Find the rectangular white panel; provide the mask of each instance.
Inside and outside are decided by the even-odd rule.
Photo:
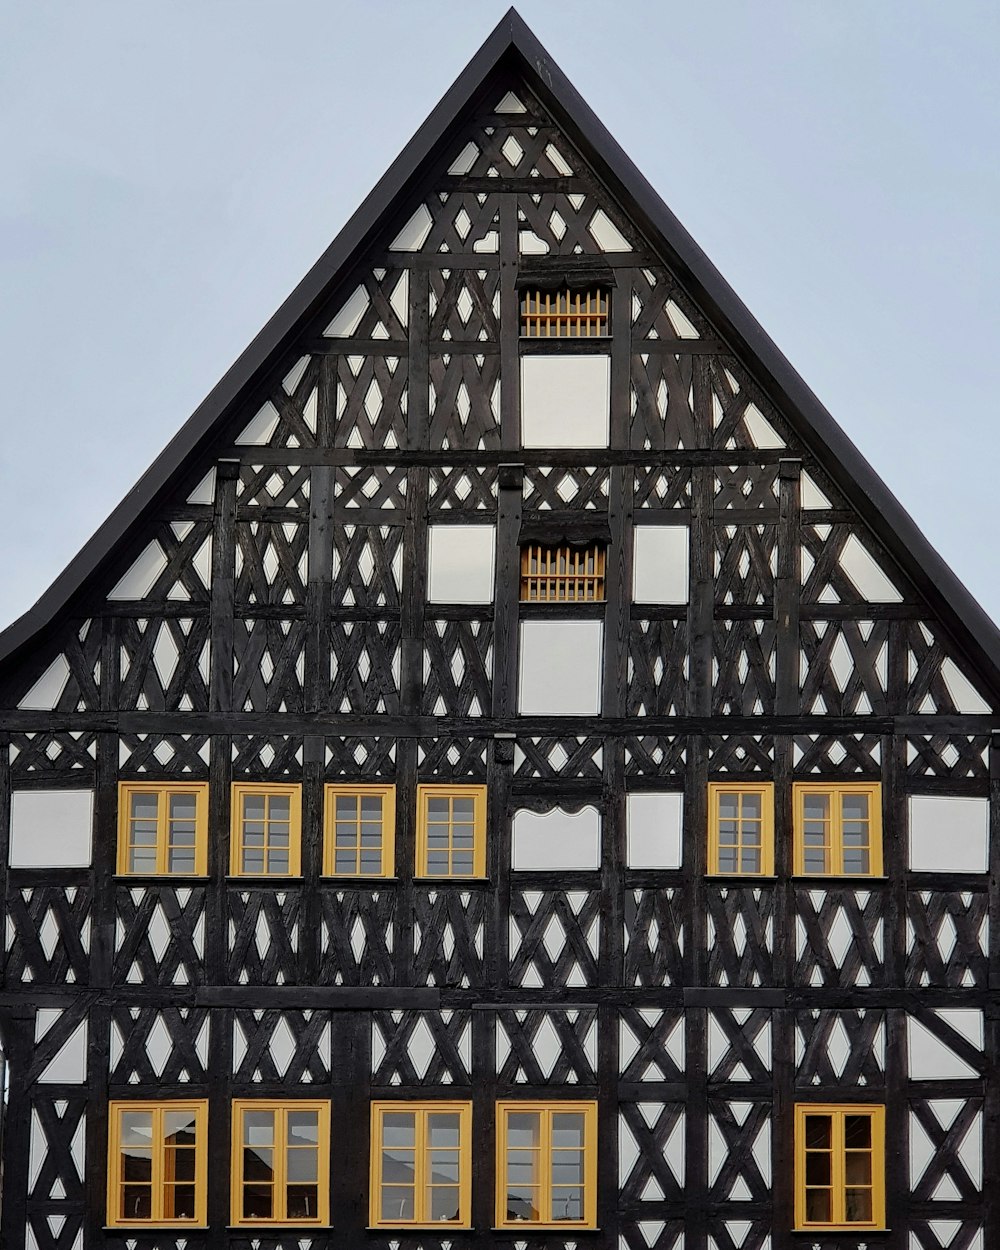
[[[626,820],[626,862],[628,867],[674,869],[682,867],[683,794],[679,792],[630,793],[627,797]]]
[[[539,448],[574,448],[607,447],[609,439],[610,389],[610,358],[607,354],[573,355],[526,355],[521,362],[521,429],[523,446]]]
[[[87,867],[92,860],[93,790],[74,790],[37,790],[15,791],[12,796],[11,827],[9,862],[11,867],[29,868],[40,867]]]
[[[519,711],[526,715],[554,714],[583,715],[599,713],[601,705],[603,626],[599,620],[527,620],[520,626]]]
[[[597,869],[600,865],[601,820],[598,810],[589,805],[575,814],[558,807],[547,813],[537,813],[523,809],[516,811],[512,822],[512,867],[517,870],[575,869]]]
[[[637,603],[686,604],[689,596],[689,530],[687,526],[643,526],[635,526],[633,548],[633,601]]]
[[[910,795],[909,800],[909,868],[914,871],[963,872],[986,872],[988,865],[989,798],[946,796]]]
[[[449,525],[429,527],[428,572],[428,601],[438,603],[484,604],[493,600],[495,528],[490,525]]]

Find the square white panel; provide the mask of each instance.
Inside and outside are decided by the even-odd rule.
[[[526,715],[556,714],[571,715],[596,714],[600,712],[603,660],[603,625],[599,620],[526,620],[520,626],[519,711]]]
[[[493,599],[495,528],[488,525],[429,526],[428,573],[428,601],[436,603],[487,604]]]
[[[600,865],[601,820],[597,809],[589,805],[574,814],[557,807],[548,813],[538,813],[523,809],[515,812],[512,824],[512,865],[515,870],[597,869]]]
[[[530,355],[521,359],[521,429],[523,446],[539,448],[570,448],[607,447],[609,440],[610,388],[610,358],[607,354],[574,355]]]
[[[987,798],[969,797],[910,795],[909,800],[909,868],[914,871],[959,872],[986,872],[988,865],[989,803]]]
[[[634,603],[686,604],[689,596],[689,528],[685,526],[643,526],[635,526],[633,548],[633,599]]]
[[[682,867],[683,794],[679,792],[648,792],[627,795],[626,822],[626,862],[628,867],[674,869]]]
[[[11,829],[9,860],[10,866],[20,868],[51,867],[83,867],[91,864],[94,791],[82,790],[43,790],[15,791],[12,796]]]

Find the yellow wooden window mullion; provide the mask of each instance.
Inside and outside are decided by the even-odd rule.
[[[553,1222],[553,1205],[552,1182],[553,1170],[552,1147],[552,1111],[541,1112],[539,1138],[540,1142],[539,1157],[539,1167],[544,1170],[539,1178],[541,1182],[539,1190],[542,1223],[549,1224]]]

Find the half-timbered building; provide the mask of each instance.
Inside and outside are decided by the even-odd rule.
[[[4,941],[0,1033],[11,1072],[3,1138],[3,1250],[873,1250],[988,1250],[1000,1244],[998,1024],[1000,865],[1000,642],[996,630],[514,13],[502,22],[341,234],[115,513],[33,609],[0,636],[0,852]]]

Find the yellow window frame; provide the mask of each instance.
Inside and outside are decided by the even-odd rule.
[[[496,1103],[496,1192],[495,1227],[501,1229],[549,1228],[563,1230],[597,1228],[597,1101],[544,1101],[510,1100]],[[507,1153],[508,1118],[512,1113],[539,1113],[539,1147],[538,1151],[540,1219],[536,1221],[508,1219]],[[561,1113],[581,1113],[584,1117],[584,1143],[583,1216],[580,1220],[555,1220],[552,1215],[552,1115]]]
[[[432,880],[465,879],[486,878],[486,829],[487,787],[482,785],[420,784],[417,787],[416,877]],[[472,799],[474,803],[473,818],[473,868],[471,873],[430,874],[429,869],[429,835],[428,802],[433,799]],[[449,868],[454,850],[449,835]],[[454,825],[450,821],[449,830]]]
[[[330,1216],[329,1170],[330,1154],[330,1102],[322,1100],[272,1100],[254,1099],[235,1099],[232,1104],[232,1152],[230,1178],[231,1200],[231,1223],[233,1227],[329,1225]],[[273,1177],[274,1215],[269,1218],[243,1216],[243,1128],[245,1112],[272,1112],[274,1116],[274,1166]],[[316,1111],[318,1123],[317,1170],[317,1212],[315,1217],[287,1216],[288,1153],[287,1132],[287,1118],[288,1112]]]
[[[126,1100],[109,1102],[106,1226],[110,1227],[163,1228],[190,1228],[207,1226],[207,1127],[208,1099],[179,1100]],[[193,1111],[195,1118],[195,1216],[191,1219],[168,1218],[163,1213],[165,1194],[166,1146],[163,1129],[163,1118],[168,1113]],[[151,1216],[147,1219],[122,1217],[118,1214],[122,1188],[124,1184],[120,1171],[122,1152],[121,1135],[121,1117],[127,1112],[148,1112],[152,1117],[151,1154]]]
[[[774,875],[774,783],[712,782],[708,786],[709,826],[708,853],[708,874],[715,875],[765,877]],[[719,800],[723,795],[756,795],[761,797],[761,832],[760,855],[761,868],[759,872],[746,872],[739,869],[720,868],[720,823]],[[742,830],[740,830],[736,846],[738,863],[743,849]],[[740,803],[740,824],[742,820],[742,803]]]
[[[119,875],[142,876],[206,876],[208,869],[208,805],[209,787],[207,782],[120,782],[118,789],[118,837],[117,870]],[[154,872],[132,872],[129,867],[131,797],[135,794],[157,794],[156,866]],[[192,873],[170,873],[169,868],[169,797],[176,794],[193,794],[196,798],[195,821],[195,867]]]
[[[830,1104],[806,1103],[795,1105],[794,1139],[795,1145],[795,1229],[800,1230],[840,1230],[847,1231],[880,1230],[886,1228],[885,1193],[885,1107],[881,1104]],[[849,1221],[846,1216],[846,1167],[845,1122],[846,1116],[868,1115],[871,1123],[871,1169],[872,1219],[868,1221]],[[808,1221],[806,1209],[806,1116],[828,1114],[831,1118],[831,1220],[827,1222]]]
[[[371,1141],[369,1227],[374,1228],[406,1228],[429,1227],[436,1229],[470,1228],[472,1173],[471,1144],[472,1102],[439,1100],[417,1101],[374,1101],[371,1105]],[[414,1218],[410,1220],[385,1220],[381,1218],[383,1142],[383,1122],[386,1114],[411,1113],[415,1116],[414,1183]],[[428,1121],[435,1114],[457,1114],[459,1118],[459,1214],[456,1220],[430,1220]]]
[[[799,875],[845,877],[852,879],[883,876],[882,794],[880,782],[855,782],[845,783],[803,782],[793,784],[794,874]],[[866,794],[869,798],[869,870],[865,873],[845,873],[844,868],[843,811],[842,798],[854,794]],[[828,872],[819,873],[805,868],[805,800],[808,795],[827,795],[830,799],[830,868]]]
[[[372,879],[392,877],[395,869],[395,825],[396,785],[360,785],[332,783],[324,786],[324,838],[323,871],[324,876],[357,877]],[[381,872],[362,874],[360,870],[360,830],[356,859],[357,872],[351,873],[336,870],[337,851],[336,840],[336,801],[338,797],[355,797],[359,799],[372,796],[382,797],[382,811]]]
[[[231,785],[230,860],[230,875],[255,879],[277,876],[301,876],[301,832],[302,788],[300,784],[238,782]],[[247,871],[243,866],[243,800],[246,796],[280,797],[289,799],[289,843],[288,848],[289,868],[287,872],[275,873],[267,871],[266,867],[270,845],[270,807],[267,801],[265,807],[264,856],[265,870],[261,872]]]

